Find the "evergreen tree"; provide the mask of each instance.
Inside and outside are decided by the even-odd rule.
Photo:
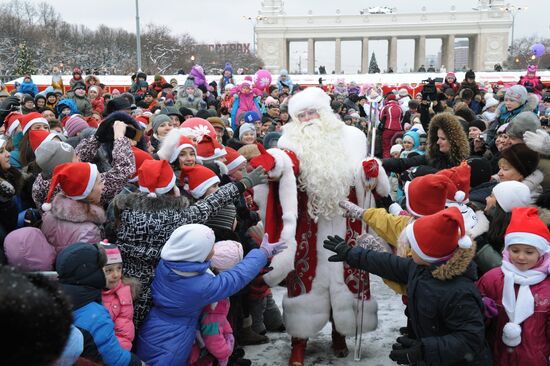
[[[19,50],[17,60],[17,66],[15,72],[18,75],[33,74],[36,70],[33,64],[33,58],[27,46],[26,42],[24,42],[19,45]]]
[[[371,56],[368,73],[378,73],[380,72],[375,55],[374,51]]]

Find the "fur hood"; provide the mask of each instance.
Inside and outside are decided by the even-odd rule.
[[[433,277],[442,281],[450,280],[456,277],[463,275],[468,269],[476,253],[477,243],[472,239],[472,246],[468,249],[458,248],[449,260],[432,271],[432,275]]]
[[[427,147],[427,157],[431,166],[436,160],[447,159],[452,166],[458,166],[461,162],[469,157],[470,153],[470,146],[465,132],[457,117],[450,113],[439,113],[432,118],[429,125]],[[448,156],[441,153],[437,144],[437,132],[440,128],[443,130],[450,144],[450,153]]]
[[[61,220],[77,223],[86,222],[92,222],[98,225],[105,223],[106,219],[106,214],[102,207],[83,201],[79,201],[73,200],[60,193],[53,198],[51,213],[57,218]]]
[[[119,212],[125,210],[141,211],[154,212],[168,209],[181,210],[189,207],[189,200],[184,196],[176,197],[169,195],[161,195],[157,197],[149,197],[145,194],[140,192],[134,192],[129,194],[120,194],[115,197],[113,203],[114,201],[115,213],[117,209]]]
[[[539,206],[532,206],[538,209],[538,215],[539,217],[544,223],[545,224],[550,227],[550,210]]]
[[[522,111],[523,112],[533,111],[538,107],[539,101],[538,97],[535,94],[529,93],[527,97],[527,100]],[[495,113],[496,118],[500,117],[500,114],[501,116],[503,110],[505,110],[504,106],[504,102],[501,102],[497,107]]]

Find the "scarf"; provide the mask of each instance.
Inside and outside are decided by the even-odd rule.
[[[533,269],[525,271],[521,271],[505,259],[502,263],[501,269],[504,275],[504,282],[502,302],[510,321],[504,326],[502,339],[505,344],[510,347],[517,347],[521,342],[521,328],[520,324],[534,313],[534,298],[529,287],[543,281],[547,276],[548,272],[544,272]],[[520,286],[517,298],[515,294],[515,283]]]

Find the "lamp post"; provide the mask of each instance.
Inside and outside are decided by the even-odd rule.
[[[515,17],[519,11],[525,10],[529,9],[525,6],[519,6],[508,4],[502,9],[512,15],[512,30],[511,39],[510,52],[513,57],[514,53],[514,41],[515,21]]]
[[[255,31],[256,25],[258,21],[266,19],[265,17],[259,16],[254,17],[248,16],[243,16],[243,18],[248,20],[252,21],[253,27],[253,53],[256,54],[256,38]]]
[[[136,8],[136,32],[137,52],[137,67],[138,71],[142,71],[141,56],[141,50],[140,29],[139,8],[139,3],[138,5],[139,0],[135,0]]]

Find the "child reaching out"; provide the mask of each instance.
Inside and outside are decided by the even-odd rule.
[[[547,227],[540,219],[536,207],[513,208],[510,223],[506,231],[502,265],[487,272],[478,282],[478,287],[482,295],[491,298],[497,305],[498,315],[488,322],[488,339],[493,355],[493,365],[504,365],[509,366],[522,365],[537,366],[548,365],[550,353],[550,344],[548,340],[550,335],[550,282],[548,278],[550,263],[550,232]]]

